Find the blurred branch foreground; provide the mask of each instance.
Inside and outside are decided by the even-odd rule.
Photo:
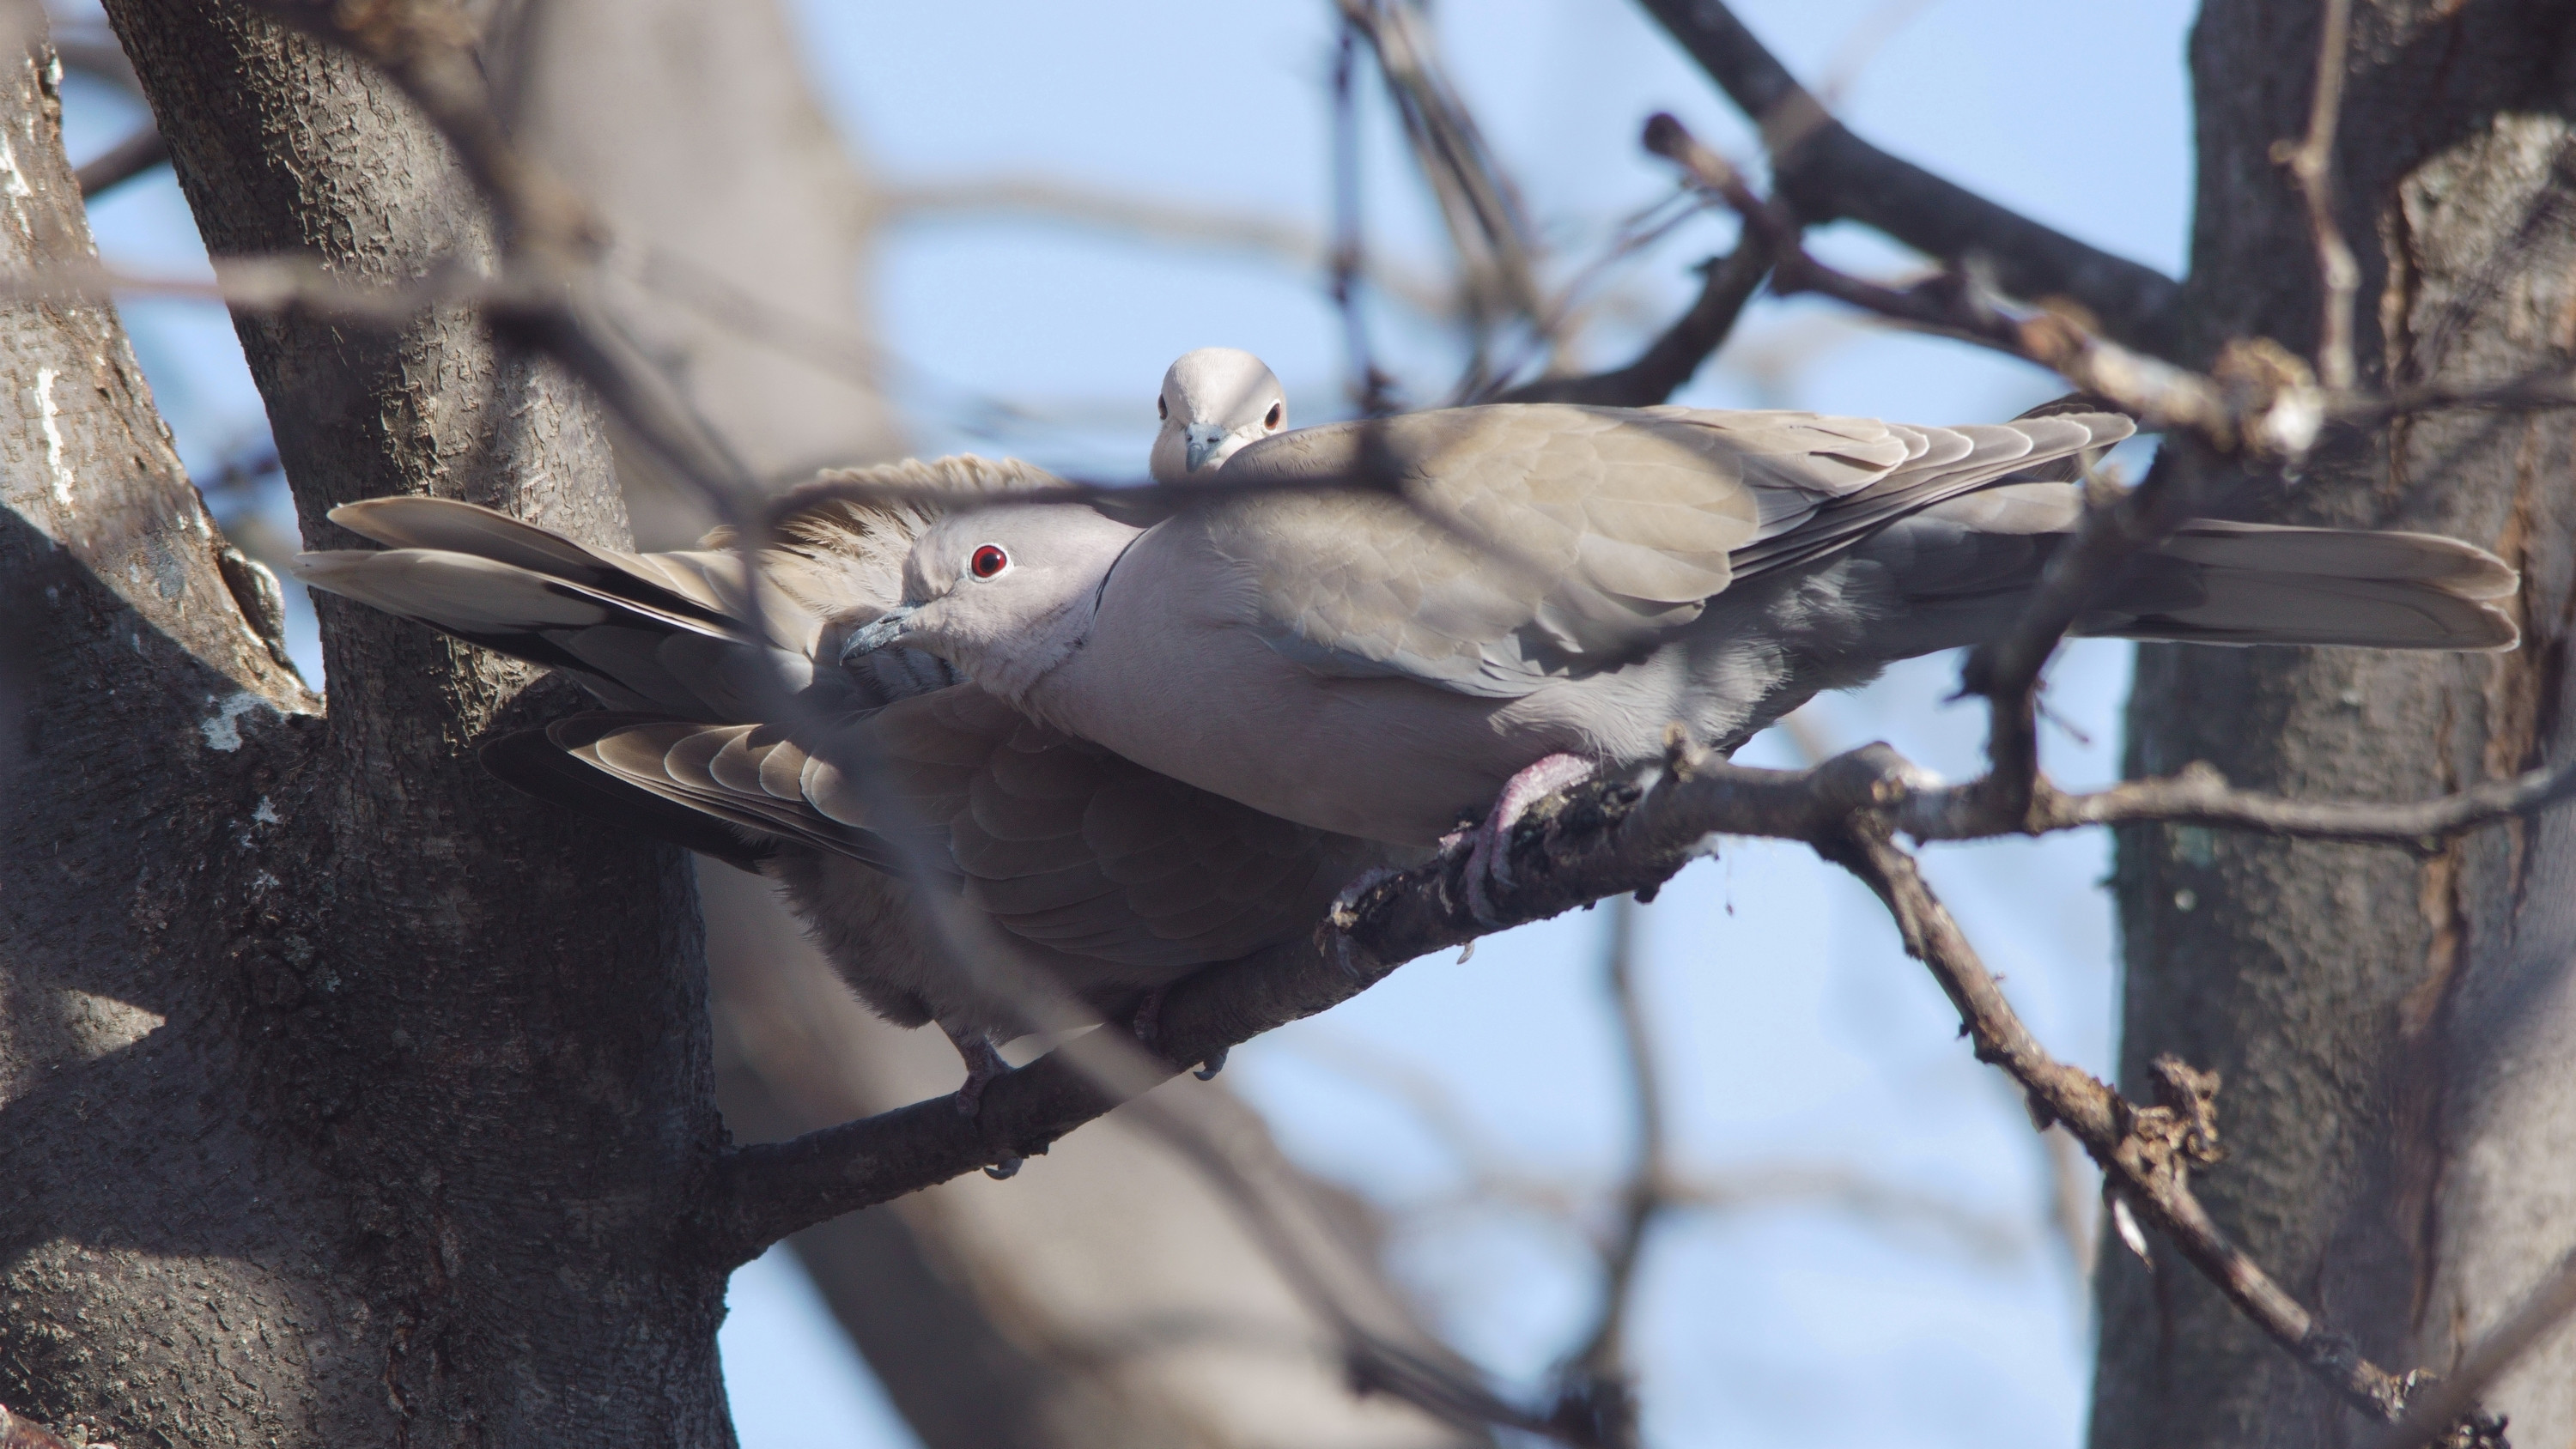
[[[994,1081],[971,1119],[889,1067],[896,1047],[851,1048],[752,905],[710,897],[725,931],[712,1032],[691,883],[675,852],[594,833],[484,778],[469,745],[566,702],[519,665],[326,600],[329,713],[278,660],[256,590],[180,473],[112,310],[81,291],[91,254],[49,56],[11,45],[0,250],[12,275],[0,580],[11,592],[0,688],[26,726],[9,739],[0,1041],[0,1394],[44,1421],[132,1441],[728,1443],[712,1338],[727,1270],[791,1233],[934,1442],[1253,1442],[1278,1423],[1215,1428],[1228,1401],[1294,1417],[1297,1441],[1446,1442],[1508,1428],[1578,1443],[1631,1443],[1618,1321],[1661,1171],[1652,1060],[1637,1051],[1641,1165],[1600,1322],[1552,1394],[1500,1393],[1414,1328],[1354,1231],[1219,1097],[1147,1098],[1131,1118],[1190,1158],[1119,1158],[1144,1139],[1094,1128],[1055,1206],[943,1189],[887,1215],[842,1217],[1049,1145],[1168,1075],[1478,934],[1449,858],[1371,885],[1304,942],[1201,972],[1163,1001],[1151,1063],[1096,1032]],[[2146,484],[2100,501],[2016,633],[1971,658],[1967,686],[1990,706],[1990,771],[1952,787],[1876,745],[1797,771],[1752,770],[1675,745],[1660,769],[1544,803],[1515,838],[1505,925],[1659,886],[1721,832],[1804,841],[1873,888],[1960,1013],[1963,1034],[2092,1155],[2139,1255],[2105,1290],[2101,1443],[2342,1442],[2360,1414],[2418,1442],[2501,1443],[2497,1405],[2553,1443],[2576,1427],[2576,1378],[2522,1355],[2563,1311],[2556,1239],[2512,1230],[2576,1168],[2480,1169],[2545,1139],[2568,1075],[2508,1066],[2548,1043],[2571,951],[2549,950],[2569,769],[2553,667],[2573,576],[2549,478],[2567,472],[2566,125],[2546,5],[2419,19],[2393,5],[2219,2],[2202,24],[2204,218],[2192,278],[2178,286],[1974,199],[1852,138],[1713,0],[1648,6],[1763,127],[1774,197],[1668,122],[1649,139],[1744,224],[1737,254],[1646,358],[1547,395],[1658,402],[1720,343],[1757,278],[2044,363],[2173,433]],[[870,389],[784,381],[753,348],[639,310],[599,261],[605,236],[656,236],[684,261],[724,267],[768,227],[818,247],[773,269],[768,306],[856,308],[820,121],[793,95],[674,119],[543,72],[532,56],[612,53],[645,27],[608,4],[502,8],[481,35],[449,8],[115,0],[109,7],[214,255],[317,258],[331,285],[232,300],[311,543],[336,503],[405,491],[469,498],[607,547],[628,533],[618,472],[748,511],[754,479],[892,442]],[[2524,568],[2526,649],[2500,665],[2247,651],[2143,665],[2184,708],[2141,711],[2129,784],[2068,796],[2036,764],[2038,680],[2092,585],[2195,513],[2226,509],[2433,528],[2494,544]],[[2131,986],[2125,1094],[2058,1061],[2025,1028],[1899,840],[1973,839],[2120,824]],[[1405,7],[1355,6],[1475,280],[1469,396],[1495,394],[1512,328],[1554,345],[1513,202]],[[1093,1252],[1196,1262],[1157,1310],[1198,1356],[1117,1372],[1026,1348],[1050,1322],[1138,1320],[1139,1295],[1005,1302],[1051,1259]],[[1806,226],[1859,218],[1933,253],[1949,270],[1906,290],[1843,277],[1804,252]],[[656,196],[646,133],[688,143],[737,198]],[[2226,1072],[2233,1168],[2208,1206],[2193,1175],[2218,1161],[2219,1075]],[[2427,106],[2413,46],[2475,81]],[[2362,777],[2415,804],[2308,803]],[[739,75],[778,72],[775,16],[755,37]],[[805,1134],[736,1148],[715,1108],[720,1077],[734,1126]],[[2397,236],[2391,258],[2356,264],[2343,232]],[[330,304],[352,288],[406,299],[354,316]],[[2285,256],[2314,259],[2323,287],[2281,287]],[[2287,84],[2284,40],[2319,63]]]

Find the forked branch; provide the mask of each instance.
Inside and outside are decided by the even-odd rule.
[[[1644,7],[1760,128],[1779,194],[1805,223],[1856,220],[1945,263],[1981,262],[2007,293],[2034,299],[2063,299],[2082,309],[2107,337],[2149,354],[2175,358],[2180,345],[2180,288],[2170,277],[2047,228],[1865,142],[1833,118],[1720,0],[1640,0]]]

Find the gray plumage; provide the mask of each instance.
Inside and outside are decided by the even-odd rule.
[[[893,648],[835,665],[843,639],[894,603],[902,561],[937,510],[817,499],[791,514],[761,560],[766,633],[748,629],[740,560],[720,532],[698,551],[642,555],[594,549],[472,504],[404,497],[337,508],[332,520],[389,548],[303,554],[295,571],[306,582],[573,676],[610,708],[488,745],[485,760],[511,784],[772,875],[858,994],[883,1015],[908,1026],[936,1019],[964,1044],[1062,1024],[1003,979],[950,968],[911,889],[898,882],[900,824],[939,889],[992,922],[1074,1000],[1111,1017],[1133,1011],[1145,994],[1208,962],[1232,958],[1309,930],[1336,892],[1361,871],[1396,858],[1383,848],[1290,824],[1160,776],[1015,713],[929,654]],[[1026,465],[962,458],[855,471],[834,478],[977,493],[1055,482]],[[872,806],[831,758],[879,760],[897,798]],[[827,724],[777,722],[780,677],[802,697],[796,719]]]
[[[1793,413],[1507,404],[1292,431],[1242,448],[1218,473],[1218,483],[1332,482],[1390,466],[1415,507],[1370,491],[1256,491],[1191,509],[1142,531],[1069,510],[1000,510],[945,519],[923,536],[907,566],[906,607],[857,642],[928,649],[1034,717],[1162,773],[1317,829],[1426,846],[1482,814],[1490,837],[1524,801],[1505,787],[1534,767],[1652,760],[1676,720],[1703,746],[1726,752],[1818,690],[1861,683],[1895,659],[1984,640],[2006,627],[2082,512],[2080,487],[2047,474],[2132,432],[2125,418],[2078,412],[1946,429]],[[2509,648],[2514,573],[2484,550],[2443,537],[2195,522],[2126,575],[2080,631],[2144,639],[2454,649]]]

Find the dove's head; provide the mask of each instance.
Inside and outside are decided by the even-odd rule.
[[[1269,368],[1251,353],[1229,348],[1202,348],[1183,355],[1166,373],[1157,402],[1160,428],[1151,452],[1151,476],[1163,485],[1206,479],[1239,449],[1286,427],[1284,390]]]
[[[890,646],[913,648],[946,660],[979,685],[1013,702],[1082,642],[1107,571],[1140,531],[1077,504],[995,508],[945,517],[918,537],[905,564],[903,604],[849,635],[840,655],[843,665]]]

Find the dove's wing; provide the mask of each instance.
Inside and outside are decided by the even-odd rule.
[[[2034,464],[2114,441],[2131,431],[2126,419],[2085,413],[1953,429],[1804,414],[1615,409],[1541,404],[1456,409],[1299,430],[1248,447],[1224,467],[1223,482],[1252,484],[1394,475],[1411,504],[1362,492],[1265,491],[1170,521],[1231,565],[1241,620],[1283,654],[1325,675],[1400,675],[1465,693],[1503,698],[1635,660],[1735,581],[1827,557],[1910,512],[1993,483]]]
[[[785,837],[898,874],[904,866],[893,832],[915,832],[913,859],[930,863],[974,907],[1017,936],[1061,952],[1135,967],[1178,968],[1238,956],[1310,929],[1341,885],[1361,869],[1390,858],[1383,849],[1294,825],[1162,777],[1094,746],[1036,724],[969,686],[906,700],[844,723],[835,756],[873,758],[883,770],[887,796],[874,801],[840,767],[767,727],[644,720],[600,728],[581,719],[554,727],[569,754],[635,790],[746,829]]]

